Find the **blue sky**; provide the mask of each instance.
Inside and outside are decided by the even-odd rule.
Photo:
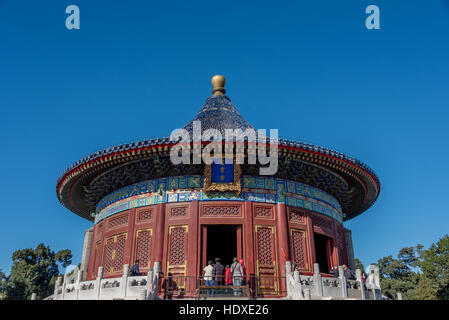
[[[357,157],[376,171],[381,181],[381,193],[376,203],[362,215],[345,224],[353,231],[355,254],[366,265],[390,254],[396,255],[400,248],[421,243],[427,247],[449,231],[448,193],[449,172],[447,168],[449,129],[449,1],[443,0],[406,2],[397,0],[287,1],[48,1],[0,0],[0,135],[1,139],[0,176],[0,268],[9,273],[12,251],[44,242],[56,250],[68,248],[74,252],[74,264],[80,263],[84,232],[91,224],[66,209],[58,202],[55,189],[56,181],[65,168],[84,156],[109,146],[155,136],[164,136],[191,120],[211,93],[210,79],[215,73],[227,77],[227,93],[246,120],[258,128],[277,128],[281,137],[297,139],[333,148]],[[81,30],[65,29],[65,7],[71,4],[79,5],[81,13]],[[365,29],[365,8],[371,3],[380,7],[381,30]]]

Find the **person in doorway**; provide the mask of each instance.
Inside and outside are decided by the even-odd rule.
[[[232,285],[232,279],[231,270],[229,265],[226,265],[225,270],[225,285]]]
[[[246,285],[246,266],[245,268],[244,260],[242,259],[240,259],[239,262],[241,264],[243,272],[242,276],[243,276],[242,278],[241,285]]]
[[[213,267],[214,286],[219,286],[223,285],[223,281],[225,270],[224,266],[221,263],[220,258],[215,258],[215,264]]]
[[[139,276],[140,274],[139,266],[138,263],[139,265],[139,260],[137,260],[139,259],[135,260],[135,264],[132,267],[130,272],[130,276]]]
[[[213,267],[213,274],[214,286],[221,286],[223,285],[224,273],[225,269],[223,265],[221,263],[220,258],[215,258],[215,263]],[[211,291],[213,296],[215,293],[215,289]]]
[[[210,260],[209,262],[208,260],[208,264],[203,270],[203,278],[205,281],[205,285],[208,286],[213,286],[213,269],[214,269],[212,260]],[[207,294],[208,296],[211,295],[211,292],[208,288],[207,290]]]
[[[238,261],[237,257],[235,257],[231,266],[231,272],[233,284],[235,287],[239,287],[241,286],[241,282],[243,275],[243,270],[242,266]],[[235,288],[234,289],[234,296],[240,296],[241,292],[240,288]]]

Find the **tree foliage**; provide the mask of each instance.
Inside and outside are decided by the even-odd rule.
[[[418,245],[415,250],[414,246],[401,249],[395,260],[391,255],[379,259],[377,264],[379,268],[382,293],[386,296],[392,299],[396,299],[398,291],[399,293],[400,291],[404,299],[414,299],[414,291],[418,287],[419,278],[417,273],[413,269],[419,261],[419,255],[417,255],[417,250],[419,253],[419,248],[422,249],[422,246]]]
[[[7,280],[8,279],[1,269],[0,270],[0,293],[3,297],[3,294],[6,288]]]
[[[9,278],[6,287],[6,299],[13,299],[22,300],[29,299],[32,293],[36,293],[38,299],[42,299],[52,294],[53,290],[51,283],[54,283],[55,279],[59,274],[58,263],[65,267],[71,263],[72,255],[71,250],[62,250],[55,253],[47,246],[41,243],[34,250],[29,248],[15,251],[12,256],[13,264]]]
[[[434,292],[437,299],[449,300],[449,234],[440,239],[436,244],[432,244],[430,248],[423,253],[423,260],[421,264],[421,269],[426,280],[429,286]]]
[[[400,250],[396,259],[389,255],[378,260],[378,265],[381,278],[381,288],[384,295],[395,300],[398,292],[401,292],[403,299],[424,300],[432,300],[436,299],[449,300],[449,236],[447,235],[434,244],[432,244],[430,248],[425,251],[423,245],[418,244],[416,247],[407,247]]]
[[[365,268],[362,262],[357,258],[355,258],[354,261],[355,265],[355,269],[360,269],[362,273],[365,272]]]

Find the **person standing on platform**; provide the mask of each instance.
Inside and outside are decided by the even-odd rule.
[[[136,261],[135,259],[135,263],[132,267],[130,272],[130,276],[139,276],[140,274],[139,265],[138,267],[139,262],[138,258]]]
[[[241,264],[243,272],[242,276],[243,276],[242,278],[241,285],[246,285],[246,266],[245,268],[244,260],[242,259],[240,259],[239,262]]]
[[[215,258],[215,263],[213,267],[213,274],[214,282],[214,286],[221,286],[223,285],[224,271],[224,266],[221,264],[220,259],[221,258]],[[215,291],[216,290],[212,290],[212,295],[214,295]]]
[[[241,282],[243,275],[243,270],[242,266],[238,261],[237,257],[235,257],[231,266],[231,272],[233,284],[235,287],[239,287],[241,286]],[[234,296],[240,296],[241,292],[240,288],[235,288],[234,289]]]
[[[339,274],[338,267],[334,265],[334,267],[333,265],[329,273],[335,278],[338,278]]]
[[[232,279],[231,270],[229,265],[226,265],[225,272],[225,285],[232,285]]]
[[[345,276],[347,280],[355,280],[354,274],[352,270],[345,264],[343,265],[344,275]]]
[[[221,263],[220,258],[215,258],[215,264],[213,268],[214,285],[216,286],[220,286],[223,285],[224,271],[224,267]]]
[[[203,269],[204,275],[203,279],[205,280],[205,285],[208,286],[213,286],[213,276],[212,278],[213,273],[213,269],[214,269],[212,260],[210,260],[209,262],[208,260],[208,265]],[[209,295],[211,293],[209,288],[207,291],[207,295]]]

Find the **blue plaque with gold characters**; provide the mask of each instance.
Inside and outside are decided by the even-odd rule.
[[[214,183],[230,183],[234,182],[234,164],[220,164],[212,163],[211,166],[211,182]]]
[[[211,164],[205,166],[205,193],[208,194],[211,192],[235,192],[238,196],[241,192],[241,188],[240,179],[241,173],[240,164],[228,163],[224,161],[220,162],[215,161]]]

